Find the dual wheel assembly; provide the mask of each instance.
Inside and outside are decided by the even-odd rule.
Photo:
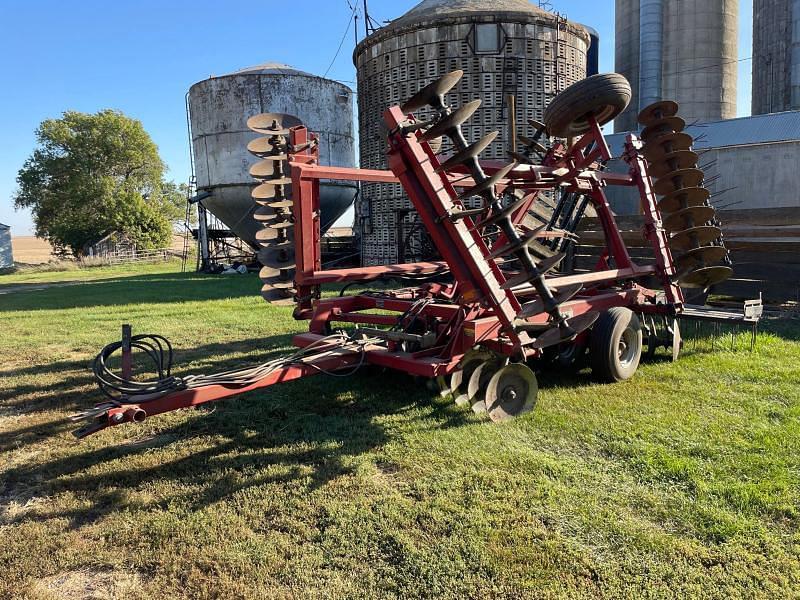
[[[458,406],[470,406],[474,412],[487,414],[492,421],[502,422],[529,412],[535,407],[539,389],[535,373],[527,364],[509,362],[508,358],[480,348],[475,348],[464,355],[457,370],[450,376],[449,381],[440,381],[444,392],[451,393]],[[588,344],[589,361],[594,377],[600,381],[610,383],[624,381],[633,377],[638,368],[642,356],[643,340],[642,328],[639,317],[628,308],[616,307],[601,314],[591,330],[586,341],[577,340],[563,350],[573,351]]]

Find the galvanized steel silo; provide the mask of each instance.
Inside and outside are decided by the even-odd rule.
[[[343,167],[355,167],[352,90],[341,83],[312,75],[278,63],[267,63],[219,77],[213,77],[195,84],[190,88],[189,97],[193,147],[198,190],[210,191],[212,195],[202,203],[240,238],[256,247],[255,233],[263,226],[252,218],[257,205],[250,196],[254,181],[248,171],[255,159],[246,149],[247,143],[258,136],[245,125],[249,117],[264,112],[282,113],[296,116],[311,130],[320,135],[320,157],[322,164]],[[356,186],[323,182],[321,200],[323,227],[329,227],[354,201]]]

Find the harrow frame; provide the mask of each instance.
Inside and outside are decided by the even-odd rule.
[[[141,396],[138,403],[103,403],[80,416],[91,423],[75,433],[79,438],[124,422],[141,422],[145,417],[198,405],[318,373],[371,364],[433,379],[454,373],[467,352],[478,346],[517,362],[542,355],[543,349],[536,345],[536,333],[552,324],[552,315],[544,311],[523,320],[516,318],[526,298],[536,297],[536,288],[528,283],[504,290],[507,274],[492,257],[492,250],[508,242],[503,234],[489,247],[470,216],[453,218],[464,206],[457,199],[456,188],[469,188],[477,184],[467,171],[438,174],[439,160],[401,107],[392,107],[383,115],[389,130],[389,171],[319,166],[315,136],[303,126],[292,127],[289,138],[289,162],[291,170],[296,274],[295,318],[309,321],[309,332],[293,337],[298,348],[318,346],[316,355],[272,371],[269,375],[246,386],[211,385],[150,397]],[[606,236],[606,250],[593,272],[545,277],[547,287],[555,291],[580,284],[582,294],[558,306],[566,322],[578,316],[624,306],[637,313],[673,317],[682,312],[684,300],[680,287],[673,282],[675,270],[657,202],[638,138],[631,134],[626,141],[627,174],[603,172],[596,167],[612,158],[599,124],[592,117],[589,131],[570,146],[555,144],[540,165],[517,165],[496,183],[498,192],[512,188],[524,194],[510,221],[522,229],[525,215],[543,191],[561,189],[587,195],[598,216]],[[329,270],[323,269],[320,242],[320,180],[359,182],[402,183],[443,261]],[[643,234],[653,247],[656,265],[641,266],[632,261],[603,190],[610,185],[637,187],[645,222]],[[320,285],[362,283],[389,277],[423,277],[447,272],[452,273],[452,283],[429,282],[405,289],[321,299]],[[325,343],[334,323],[355,325],[365,343],[346,349]],[[489,177],[498,173],[504,166],[485,160],[481,165]],[[659,291],[641,285],[644,278],[656,278],[661,284]],[[420,332],[407,331],[414,323],[423,325]],[[380,329],[400,326],[400,330]],[[572,338],[587,336],[585,331]]]

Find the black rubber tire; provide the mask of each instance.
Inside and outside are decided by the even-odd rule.
[[[633,377],[641,361],[643,340],[641,323],[636,314],[628,308],[620,307],[614,307],[603,313],[594,326],[591,333],[590,348],[590,359],[593,376],[600,381],[610,383],[624,381]],[[622,340],[626,342],[623,346]]]
[[[594,116],[601,126],[611,121],[627,108],[632,96],[630,83],[623,75],[616,73],[606,73],[592,76],[573,84],[555,97],[544,112],[544,122],[551,136],[566,138],[581,135],[590,129],[588,116]]]

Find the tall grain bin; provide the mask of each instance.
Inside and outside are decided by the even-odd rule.
[[[738,0],[696,0],[681,2],[662,0],[616,0],[616,71],[626,76],[631,83],[634,98],[628,110],[615,120],[615,131],[628,131],[637,129],[636,116],[641,109],[657,100],[672,99],[680,103],[682,116],[688,121],[714,121],[736,117],[738,41]]]
[[[460,83],[448,96],[450,105],[459,106],[475,99],[483,100],[481,108],[463,128],[467,138],[473,141],[494,130],[501,132],[497,140],[482,153],[482,159],[506,159],[509,147],[507,94],[515,94],[517,119],[523,133],[527,119],[541,120],[544,109],[556,94],[585,76],[589,36],[584,28],[545,11],[524,0],[425,0],[401,17],[364,39],[355,49],[354,58],[358,74],[360,148],[361,168],[386,169],[386,142],[381,115],[391,105],[404,102],[425,85],[448,72],[460,69],[466,72]],[[389,184],[362,185],[362,198],[358,208],[362,243],[362,260],[369,265],[418,260],[426,256],[426,241],[420,233],[415,213],[400,187]]]
[[[800,0],[754,0],[753,13],[752,110],[754,115],[793,110],[800,110]]]
[[[7,225],[0,223],[0,269],[7,269],[13,267],[14,263],[12,247],[10,227]]]
[[[252,218],[257,205],[250,196],[254,181],[248,171],[255,159],[246,149],[248,142],[259,136],[246,126],[247,118],[257,114],[267,112],[295,115],[311,130],[320,135],[320,161],[326,166],[355,167],[352,90],[341,83],[312,75],[279,63],[267,63],[218,77],[213,77],[195,84],[190,88],[188,97],[198,191],[211,191],[211,196],[203,201],[204,206],[240,238],[257,248],[255,234],[263,226]],[[323,183],[321,193],[322,222],[325,229],[333,224],[353,202],[356,192],[355,186],[336,183]]]

